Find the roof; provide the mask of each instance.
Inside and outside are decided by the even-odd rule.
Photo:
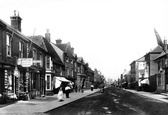
[[[64,65],[63,57],[63,51],[56,46],[52,43],[48,41],[48,40],[44,38],[45,39],[43,39],[49,54],[53,57],[52,59],[54,62],[55,63],[59,64]],[[62,52],[61,54],[58,53]],[[61,55],[62,53],[62,57]]]
[[[45,44],[43,39],[44,37],[40,35],[36,36],[28,36],[29,39],[32,40],[35,44],[39,46],[46,51],[48,51]]]
[[[163,50],[160,55],[153,59],[154,60],[156,60],[166,55],[168,52],[165,53]]]
[[[72,58],[74,57],[74,51],[72,50],[74,50],[71,46],[69,42],[68,43],[60,44],[56,44],[57,48],[58,47],[68,55],[66,56],[68,56]]]
[[[145,61],[145,57],[142,57],[138,59],[137,58],[136,62],[141,62]]]
[[[27,41],[29,41],[29,39],[27,37],[17,30],[13,28],[8,24],[2,20],[0,18],[0,22],[3,26],[7,26],[5,27],[12,32],[14,31],[14,35],[15,34],[19,36],[23,39]]]
[[[152,50],[149,52],[162,52],[163,51],[161,47],[159,46],[156,47]]]
[[[64,63],[64,52],[55,45],[56,44],[50,43],[54,50],[57,55],[57,56],[62,63],[63,65]],[[58,62],[58,59],[57,60]]]
[[[77,62],[82,62],[83,60],[83,58],[81,57],[77,57]]]

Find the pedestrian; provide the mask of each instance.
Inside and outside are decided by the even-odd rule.
[[[63,98],[63,91],[61,86],[57,95],[58,100],[59,102],[64,101]]]
[[[91,90],[92,92],[94,87],[92,83],[91,85]]]
[[[68,84],[65,88],[66,98],[69,98],[70,88],[70,86]]]

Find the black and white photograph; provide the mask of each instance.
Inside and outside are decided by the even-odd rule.
[[[0,0],[0,115],[168,115],[168,23],[168,0]]]

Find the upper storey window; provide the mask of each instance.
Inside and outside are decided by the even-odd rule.
[[[24,48],[23,42],[19,42],[19,58],[23,58],[23,50],[24,52],[23,48]]]
[[[6,52],[7,56],[11,56],[11,37],[8,33],[6,36]]]
[[[37,50],[35,49],[33,49],[33,60],[37,60]],[[37,65],[37,63],[34,63],[34,65]]]

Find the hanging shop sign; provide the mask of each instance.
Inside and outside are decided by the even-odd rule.
[[[41,65],[41,60],[33,60],[33,63],[40,63]]]
[[[33,63],[33,58],[18,58],[17,64],[22,66],[25,67],[30,67]]]

